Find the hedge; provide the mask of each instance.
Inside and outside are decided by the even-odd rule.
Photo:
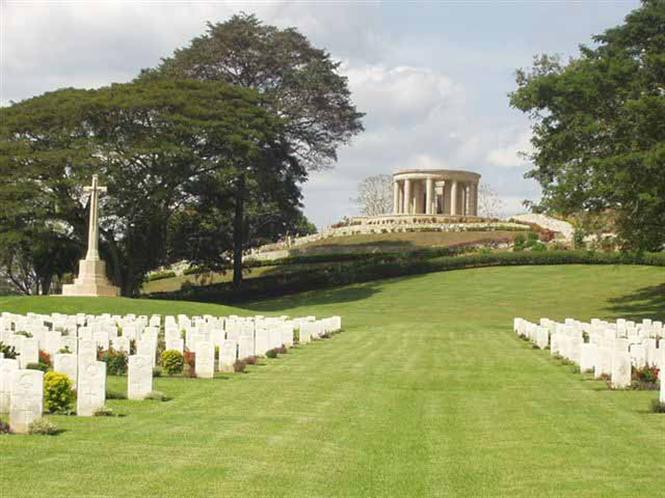
[[[153,281],[170,278],[176,277],[176,273],[173,271],[157,271],[159,272],[154,272],[148,275],[147,274],[146,281],[149,281],[147,282]]]
[[[234,289],[230,283],[223,283],[204,286],[187,286],[176,293],[156,293],[149,296],[158,299],[178,299],[211,302],[238,302],[294,293],[310,290],[364,282],[386,278],[460,269],[494,266],[580,264],[636,264],[658,266],[665,266],[665,253],[611,253],[584,251],[554,251],[536,252],[526,251],[524,252],[509,252],[477,253],[454,256],[429,257],[417,256],[411,253],[398,255],[384,255],[368,260],[323,265],[319,268],[308,268],[307,271],[272,274],[244,281],[241,289]]]

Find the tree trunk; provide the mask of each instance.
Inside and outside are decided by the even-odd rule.
[[[235,211],[233,229],[233,287],[240,288],[242,284],[242,261],[244,241],[244,212],[245,178],[242,174],[238,179],[235,203]]]
[[[41,278],[41,294],[44,295],[48,295],[50,292],[50,290],[52,282],[52,275],[46,275],[42,277]]]

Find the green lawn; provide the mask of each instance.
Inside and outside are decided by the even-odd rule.
[[[50,417],[64,432],[56,437],[0,436],[0,496],[334,496],[512,496],[644,497],[662,494],[665,484],[665,416],[647,410],[655,392],[611,392],[602,383],[576,373],[515,337],[511,329],[513,316],[589,319],[593,317],[665,318],[665,268],[628,266],[530,266],[451,271],[332,289],[252,304],[240,310],[215,305],[117,299],[31,298],[0,298],[0,310],[88,312],[239,313],[342,314],[346,331],[331,339],[300,347],[284,356],[251,368],[247,374],[229,375],[212,380],[158,378],[155,387],[174,398],[169,402],[109,400],[108,404],[125,417],[103,418]],[[122,390],[125,378],[110,378],[110,386]]]

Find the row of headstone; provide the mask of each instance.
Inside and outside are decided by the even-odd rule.
[[[153,375],[158,343],[163,334],[167,349],[195,351],[195,373],[198,378],[213,378],[216,364],[219,371],[233,371],[235,361],[252,356],[261,356],[273,348],[293,346],[296,331],[302,344],[327,333],[339,331],[342,325],[340,316],[318,320],[312,316],[290,320],[288,316],[276,317],[211,317],[166,316],[162,324],[161,316],[111,315],[50,315],[1,313],[0,318],[0,340],[17,348],[18,359],[5,359],[0,354],[0,413],[10,412],[10,428],[17,433],[26,432],[30,424],[41,416],[43,408],[43,372],[25,368],[29,363],[38,363],[40,350],[47,350],[52,353],[53,369],[68,376],[76,388],[77,396],[76,413],[80,416],[91,416],[104,407],[106,395],[106,363],[98,360],[98,350],[110,348],[130,352],[130,341],[136,341],[136,354],[128,356],[128,399],[141,400],[152,392]]]
[[[660,370],[661,390],[661,401],[665,403],[665,386],[663,371],[665,367],[665,329],[662,322],[645,319],[640,323],[622,319],[612,322],[594,319],[589,322],[583,322],[568,318],[562,323],[543,318],[536,324],[521,318],[515,318],[513,326],[516,334],[529,340],[541,349],[549,348],[552,355],[561,357],[579,366],[581,372],[593,372],[595,378],[608,377],[613,388],[626,388],[631,386],[633,369],[642,369],[646,367],[656,367]]]

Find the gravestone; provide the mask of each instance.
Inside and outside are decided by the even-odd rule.
[[[79,364],[77,391],[77,415],[82,416],[93,416],[95,412],[103,407],[105,402],[106,372],[106,365],[104,362],[94,361],[92,362],[84,362]]]
[[[228,372],[234,372],[234,364],[236,360],[236,349],[237,345],[235,341],[229,340],[224,340],[220,346],[219,355],[219,365],[218,367],[219,371]]]
[[[661,340],[661,344],[660,353],[661,358],[660,381],[660,394],[659,398],[660,402],[665,404],[665,345],[663,340]]]
[[[605,375],[610,376],[612,372],[612,349],[606,346],[602,346],[598,348],[598,360],[597,364],[598,368],[594,370],[594,377],[599,378]]]
[[[135,400],[144,400],[146,396],[152,392],[152,385],[153,381],[152,372],[152,363],[150,357],[138,355],[133,355],[128,357],[128,399]]]
[[[62,373],[68,376],[73,383],[74,387],[77,383],[78,363],[76,354],[55,353],[53,360],[53,367],[54,371]]]
[[[0,413],[8,413],[10,404],[11,380],[13,371],[19,370],[19,360],[4,358],[0,360]]]
[[[21,337],[20,344],[20,353],[19,360],[20,368],[25,369],[28,364],[34,363],[38,363],[39,359],[39,347],[37,338],[31,337],[32,338],[25,337]]]
[[[97,361],[97,346],[94,340],[80,340],[78,346],[78,358],[79,364],[85,363],[89,363]]]
[[[178,339],[174,339],[166,340],[165,346],[167,351],[168,350],[174,350],[183,353],[184,347],[184,340],[179,338]]]
[[[623,389],[629,387],[631,383],[631,358],[628,352],[621,350],[615,350],[612,355],[611,386],[615,389]]]
[[[195,371],[196,377],[203,378],[213,378],[214,374],[214,362],[215,352],[214,345],[210,342],[198,340],[196,341],[195,358]]]
[[[155,366],[155,357],[156,353],[155,342],[151,337],[143,337],[137,341],[137,348],[136,353],[137,355],[149,357],[151,360],[151,368]]]
[[[238,356],[241,360],[255,355],[254,345],[254,341],[253,337],[246,335],[240,335],[238,338]]]
[[[582,373],[594,370],[594,367],[596,363],[596,359],[597,349],[596,345],[592,343],[582,343],[580,351],[580,370]]]
[[[26,370],[20,369],[12,372],[11,378],[9,420],[10,429],[15,433],[20,434],[24,434],[29,432],[29,427],[31,423],[41,418],[43,410],[43,380],[44,372],[37,370]]]

